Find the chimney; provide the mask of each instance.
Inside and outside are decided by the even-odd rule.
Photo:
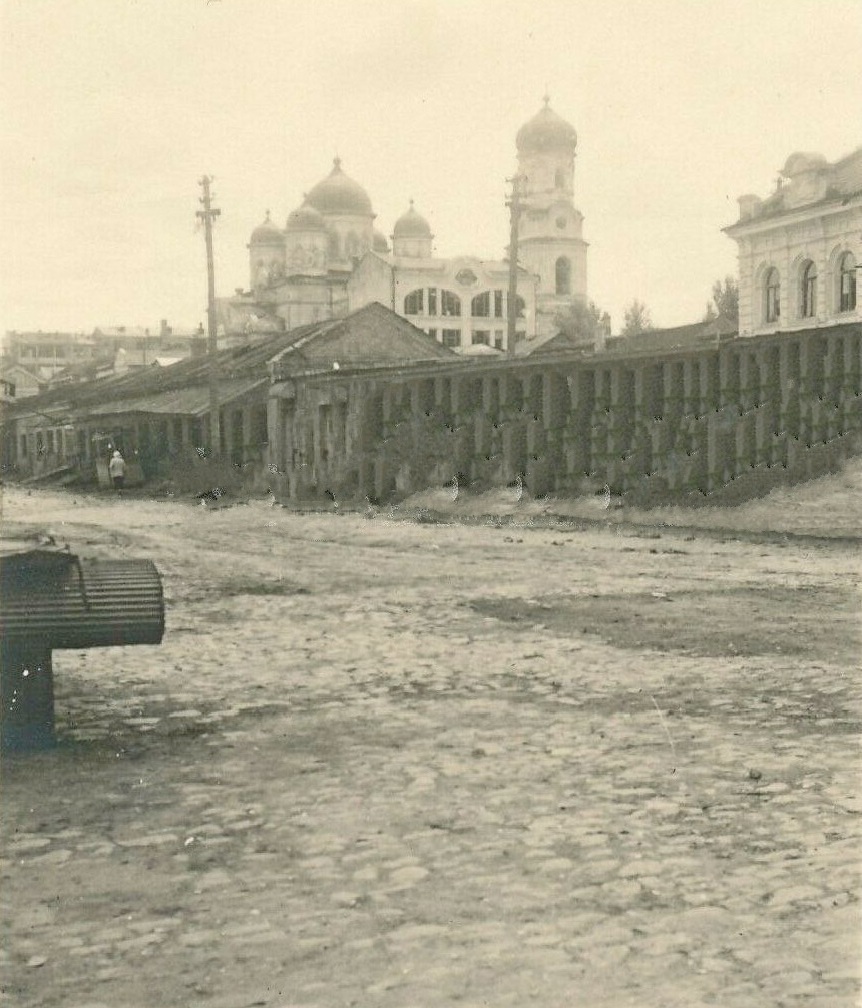
[[[757,195],[747,194],[738,198],[738,202],[740,209],[740,220],[750,220],[758,214],[762,201]]]

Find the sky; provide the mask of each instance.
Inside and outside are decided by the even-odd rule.
[[[645,302],[656,325],[683,324],[701,318],[714,280],[736,271],[735,243],[720,230],[738,218],[737,198],[744,193],[768,194],[791,151],[818,151],[833,161],[862,144],[862,0],[395,0],[0,0],[0,330],[88,331],[106,325],[193,327],[206,319],[206,266],[203,234],[196,219],[202,174],[211,174],[218,217],[214,235],[217,295],[249,286],[247,241],[268,208],[279,226],[340,155],[344,170],[367,190],[385,235],[411,200],[432,225],[436,254],[501,259],[508,241],[507,180],[515,171],[515,132],[541,107],[543,94],[578,133],[574,204],[585,214],[589,298],[611,314],[615,332],[633,298]]]

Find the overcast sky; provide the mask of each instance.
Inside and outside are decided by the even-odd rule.
[[[206,278],[203,237],[195,222],[201,173],[212,173],[220,217],[215,232],[217,294],[249,285],[246,242],[268,207],[279,225],[330,168],[334,154],[368,192],[385,235],[412,197],[433,228],[437,254],[501,258],[508,239],[505,180],[515,167],[514,133],[539,107],[547,86],[553,108],[579,132],[574,201],[585,217],[589,296],[612,315],[615,331],[633,297],[646,302],[657,325],[681,324],[701,317],[714,278],[735,271],[735,245],[720,229],[736,219],[739,194],[768,194],[787,155],[796,150],[820,151],[832,161],[862,144],[862,0],[312,0],[0,0],[0,141],[0,329],[89,330],[98,325],[194,325],[205,320]]]

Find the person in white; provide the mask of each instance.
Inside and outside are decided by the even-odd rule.
[[[119,490],[123,489],[124,485],[126,469],[126,463],[119,451],[115,450],[109,462],[108,468],[114,489]]]

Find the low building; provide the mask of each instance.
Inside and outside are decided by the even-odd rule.
[[[109,448],[119,447],[127,458],[138,461],[146,478],[157,475],[165,462],[189,452],[209,453],[210,358],[202,355],[167,366],[154,365],[80,384],[61,386],[11,407],[6,418],[7,460],[23,475],[41,475],[71,464],[94,471],[96,461]],[[450,359],[453,353],[380,304],[371,304],[341,319],[319,322],[239,347],[222,350],[215,357],[220,415],[220,454],[238,465],[268,461],[267,447],[271,438],[268,404],[272,370],[277,361],[280,374],[331,371],[344,365],[361,366],[387,361],[404,362]]]

